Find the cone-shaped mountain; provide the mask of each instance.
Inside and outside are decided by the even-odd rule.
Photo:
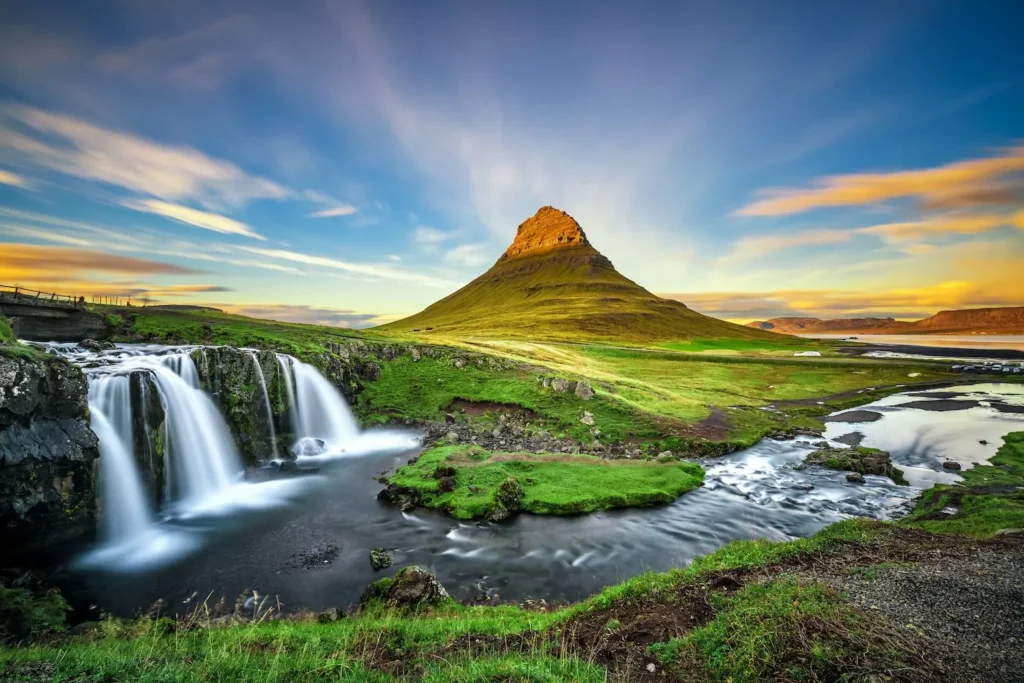
[[[590,243],[579,224],[566,213],[547,205],[519,226],[515,239],[492,268],[459,290],[410,317],[385,325],[382,329],[434,335],[548,340],[667,341],[697,338],[765,338],[768,333],[705,316],[676,301],[660,298],[620,274]]]

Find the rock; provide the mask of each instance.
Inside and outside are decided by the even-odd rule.
[[[981,440],[979,440],[979,444],[984,445],[988,445],[988,441],[983,439]]]
[[[392,558],[390,554],[387,550],[380,548],[375,548],[370,551],[370,561],[372,568],[376,571],[388,568],[392,565]]]
[[[448,593],[432,572],[420,566],[410,566],[402,569],[392,578],[378,581],[370,585],[364,592],[360,601],[361,605],[365,606],[374,601],[379,601],[393,607],[408,609],[439,604],[450,600]]]
[[[588,384],[584,382],[578,382],[575,391],[575,395],[585,401],[589,401],[594,397],[595,393],[592,387]]]
[[[317,618],[318,623],[323,624],[327,624],[336,622],[340,620],[345,616],[344,613],[336,608],[329,608],[318,615]]]
[[[459,433],[453,430],[446,433],[445,439],[453,443],[457,443],[459,440]]]
[[[959,463],[955,461],[951,461],[947,460],[948,461],[943,462],[943,468],[948,470],[955,471],[961,471],[962,467]]]
[[[88,389],[85,377],[80,369],[55,356],[38,358],[0,356],[0,535],[4,539],[4,555],[13,555],[83,537],[94,530],[96,510],[95,464],[99,455],[97,438],[90,428],[87,403]]]
[[[553,379],[551,382],[551,388],[558,393],[563,393],[571,391],[575,391],[576,386],[576,382],[570,380],[560,379]]]
[[[579,421],[584,424],[590,426],[594,426],[595,422],[593,414],[588,411],[585,411]]]
[[[452,491],[456,488],[456,483],[454,477],[445,477],[440,479],[438,483],[438,491],[443,493]]]
[[[460,369],[465,367],[466,361],[460,357],[456,357],[452,359],[452,365],[456,368]]]
[[[995,536],[1004,536],[1009,535],[1024,534],[1024,528],[1008,528],[1004,529],[1001,529],[995,532]]]
[[[497,487],[493,495],[489,510],[485,517],[488,521],[495,522],[503,521],[520,510],[523,489],[519,481],[514,477],[508,477]]]
[[[804,462],[809,465],[816,465],[832,469],[851,471],[862,475],[867,474],[885,476],[902,485],[906,484],[902,471],[892,465],[890,454],[884,451],[860,446],[855,446],[850,448],[825,448],[817,450],[807,455]]]
[[[865,483],[865,478],[861,473],[857,472],[851,472],[846,475],[846,480],[852,483],[857,483],[861,484]]]
[[[455,467],[448,465],[438,465],[434,470],[432,474],[433,478],[440,480],[441,479],[454,477],[457,473],[457,471]]]
[[[421,354],[419,350],[414,347],[410,349],[410,354],[413,362],[417,362],[421,360]]]
[[[457,420],[457,416],[452,413],[446,413],[445,418],[445,424],[454,424]]]
[[[814,489],[814,485],[808,482],[799,482],[795,484],[791,487],[796,490],[803,491],[810,491]],[[861,476],[862,480],[863,480],[862,474]]]
[[[374,382],[380,379],[381,371],[381,366],[375,362],[368,362],[360,366],[358,374],[363,380]]]
[[[86,339],[78,343],[79,347],[88,351],[98,352],[117,349],[116,348],[115,344],[105,341],[99,341],[92,339]]]

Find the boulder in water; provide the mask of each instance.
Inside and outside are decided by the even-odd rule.
[[[848,482],[861,484],[865,483],[865,478],[861,473],[857,472],[851,472],[846,475],[846,479]]]
[[[846,470],[861,475],[868,474],[888,477],[898,484],[907,485],[902,472],[893,466],[889,452],[860,446],[855,446],[848,448],[822,448],[811,453],[804,459],[806,464],[815,465],[838,470]]]
[[[117,349],[116,348],[115,344],[105,341],[100,341],[92,339],[86,339],[78,343],[79,348],[89,351],[97,352]]]
[[[379,601],[389,606],[408,609],[439,604],[450,600],[449,594],[433,573],[423,567],[414,565],[402,568],[393,578],[382,579],[368,586],[362,596],[360,602],[364,607],[373,602]]]
[[[955,461],[951,461],[947,460],[948,461],[943,462],[943,468],[949,470],[955,471],[959,471],[963,468],[959,463]]]
[[[375,548],[370,551],[370,562],[373,569],[377,571],[391,567],[392,563],[392,558],[390,554],[387,550],[380,548]]]

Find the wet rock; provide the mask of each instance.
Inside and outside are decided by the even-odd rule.
[[[495,522],[504,521],[520,510],[522,498],[524,494],[521,484],[516,477],[508,477],[495,489],[489,510],[485,517],[488,521]]]
[[[959,462],[953,461],[945,461],[942,466],[945,469],[953,471],[961,471],[962,467]]]
[[[380,580],[370,585],[364,592],[360,601],[363,607],[375,601],[379,601],[393,607],[409,609],[440,604],[449,600],[449,594],[433,573],[420,566],[410,566],[402,569],[392,578]]]
[[[111,350],[117,349],[116,348],[115,344],[105,341],[100,341],[92,339],[86,339],[78,343],[78,346],[84,350],[96,352]]]
[[[584,382],[578,382],[575,391],[575,395],[585,401],[589,401],[594,397],[595,393],[592,387],[588,384]]]
[[[452,491],[456,488],[456,483],[454,477],[444,477],[439,480],[438,485],[438,491],[443,493]]]
[[[344,618],[345,613],[337,608],[329,608],[321,613],[316,617],[319,624],[328,624],[336,622]]]
[[[865,479],[862,473],[856,472],[851,472],[846,475],[846,479],[848,482],[861,484],[865,483]]]
[[[851,471],[860,475],[868,474],[884,476],[888,477],[898,484],[906,485],[902,471],[894,467],[888,452],[859,446],[848,448],[822,448],[811,453],[803,460],[806,464],[826,467],[831,469]]]
[[[380,548],[375,548],[370,551],[370,561],[372,568],[376,571],[388,568],[392,565],[393,558],[387,550]]]
[[[803,491],[810,491],[815,489],[814,485],[809,482],[799,482],[794,484],[792,488],[796,490]]]
[[[592,427],[595,423],[594,415],[590,411],[585,411],[579,421],[584,424]]]

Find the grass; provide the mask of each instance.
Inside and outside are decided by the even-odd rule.
[[[443,419],[453,402],[459,399],[472,402],[489,402],[528,409],[537,416],[539,422],[557,434],[589,439],[589,427],[578,421],[584,410],[591,412],[604,437],[609,440],[655,438],[658,432],[650,417],[608,395],[598,396],[585,403],[572,392],[558,393],[538,382],[536,373],[521,368],[497,369],[486,363],[482,367],[471,360],[462,368],[454,368],[451,357],[424,357],[418,362],[405,355],[383,364],[379,380],[366,384],[356,407],[357,413],[367,422],[410,419],[416,421]]]
[[[910,520],[914,525],[933,532],[965,534],[976,537],[989,537],[1003,529],[1024,529],[1024,432],[1015,432],[1004,436],[1004,442],[988,465],[975,467],[962,473],[963,482],[956,485],[939,485],[924,491]],[[955,508],[955,514],[947,515],[941,511],[946,508]]]
[[[698,338],[680,342],[663,343],[660,348],[691,353],[709,353],[731,355],[750,354],[784,355],[792,356],[793,352],[808,351],[818,351],[824,355],[836,353],[832,350],[835,345],[827,341],[813,340],[792,336],[776,334],[774,338],[747,339],[743,338]]]
[[[682,670],[703,680],[739,683],[768,680],[833,681],[870,672],[908,670],[919,663],[920,656],[909,639],[877,617],[855,609],[847,599],[830,588],[815,584],[803,584],[791,578],[784,577],[767,583],[749,584],[733,596],[711,595],[715,617],[710,623],[684,636],[651,647],[651,652],[670,670]]]
[[[612,460],[586,455],[544,455],[491,453],[473,446],[449,446],[431,449],[423,453],[415,463],[400,468],[389,480],[392,484],[418,492],[424,506],[443,509],[456,518],[467,519],[485,517],[494,509],[496,492],[510,478],[514,478],[523,489],[518,509],[536,514],[565,514],[586,513],[609,508],[648,506],[669,503],[684,493],[700,486],[703,480],[703,469],[694,463]],[[441,477],[452,476],[454,489],[442,491]]]
[[[10,320],[0,315],[0,344],[5,344],[16,343],[17,340]]]

